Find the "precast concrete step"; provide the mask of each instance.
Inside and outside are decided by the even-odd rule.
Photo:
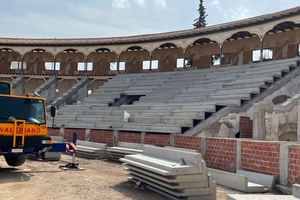
[[[64,127],[77,128],[95,128],[95,124],[94,122],[78,121],[71,121]]]
[[[173,117],[163,117],[160,119],[160,123],[162,124],[169,125],[174,125],[184,127],[193,127],[193,119],[191,118],[184,117],[186,118],[180,117],[176,117],[177,116]]]
[[[247,100],[251,100],[251,94],[249,93],[239,93],[237,94],[215,94],[209,95],[208,99],[209,98],[220,99],[225,99],[229,98],[238,99]]]
[[[189,117],[193,119],[205,119],[205,113],[204,111],[190,110],[172,110],[170,114],[170,116],[179,117]]]
[[[216,98],[218,99],[214,98],[208,98],[206,99],[200,100],[197,102],[202,103],[208,103],[221,106],[235,106],[240,107],[241,105],[241,100],[239,99],[224,99]],[[181,100],[170,100],[167,102],[172,103],[177,103],[177,104],[183,101]],[[196,103],[195,101],[191,101],[191,103]],[[186,100],[185,103],[187,102]]]
[[[102,110],[120,110],[120,107],[116,107],[105,105],[107,106],[103,106],[93,105],[92,110],[99,110],[97,111]]]
[[[84,110],[57,110],[56,116],[64,115],[62,116],[75,115],[73,116],[82,115],[84,112]]]
[[[105,99],[121,98],[121,93],[90,93],[88,97],[104,98]]]
[[[77,116],[76,121],[85,122],[91,122],[96,123],[94,122],[104,121],[105,117],[106,116],[97,115],[99,116],[92,116],[80,115],[82,116]]]
[[[84,110],[91,109],[92,106],[90,105],[65,105],[61,107],[60,106],[59,110],[69,110],[67,111],[72,110]]]
[[[95,128],[98,129],[121,129],[123,128],[123,124],[119,122],[99,122],[95,123]]]
[[[269,87],[264,83],[266,82],[255,82],[251,83],[237,84],[228,83],[224,84],[222,88],[220,89],[224,90],[239,89],[249,88],[256,87],[265,88]]]
[[[273,83],[274,81],[274,77],[272,76],[267,76],[265,77],[254,78],[252,79],[251,77],[248,79],[242,77],[240,78],[235,79],[237,80],[235,80],[231,82],[238,83],[250,83],[264,81],[264,82]]]
[[[86,97],[88,98],[84,98],[84,100],[82,102],[83,104],[88,103],[94,103],[105,104],[112,103],[116,100],[112,98],[108,99],[105,99],[93,97]]]
[[[216,94],[232,94],[247,93],[256,94],[260,94],[260,87],[253,87],[251,88],[246,88],[238,89],[234,89],[228,90],[230,89],[224,90],[220,90],[215,93]]]
[[[157,123],[158,124],[151,124],[150,129],[152,131],[159,131],[163,132],[176,133],[181,133],[181,126],[171,125],[169,125]]]

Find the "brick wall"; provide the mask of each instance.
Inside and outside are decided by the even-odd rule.
[[[109,146],[113,146],[113,131],[111,130],[90,130],[90,134],[89,141],[93,142],[104,143],[108,145]]]
[[[277,183],[280,183],[279,159],[280,149],[280,143],[278,142],[257,141],[249,140],[241,140],[241,169],[243,170],[266,174],[275,175],[277,178]],[[205,157],[207,166],[213,168],[235,173],[236,169],[237,139],[217,138],[206,138],[206,152]],[[298,148],[294,146],[289,147],[288,179],[288,185],[291,186],[292,184],[300,182],[300,145]],[[174,135],[174,147],[191,149],[200,151],[201,147],[201,137]],[[107,144],[109,146],[113,145],[113,130],[90,130],[90,136],[89,141],[103,143]],[[170,134],[155,134],[145,133],[144,143],[162,147],[170,145]],[[137,143],[141,143],[141,133],[129,132],[118,132],[118,141]],[[66,141],[72,141],[72,136],[73,132],[77,132],[78,140],[85,140],[85,129],[65,129],[64,133]],[[49,128],[48,130],[50,135],[59,135],[60,129],[55,129]]]
[[[239,126],[240,132],[240,138],[252,138],[253,121],[248,117],[242,116],[240,116],[240,122]]]
[[[56,129],[48,128],[48,135],[53,136],[60,136],[60,129]]]
[[[141,133],[131,132],[122,132],[124,131],[118,133],[118,142],[124,142],[137,143],[141,143]]]
[[[201,148],[200,150],[201,146],[200,145],[201,139],[200,137],[186,136],[175,135],[174,138],[174,147],[190,149],[196,150],[200,152]]]
[[[280,178],[279,167],[279,162],[280,144],[275,142],[255,141],[242,141],[242,148],[241,157],[242,161],[241,163],[241,167],[243,170],[256,172],[265,174],[276,175],[277,177],[277,181],[278,183]]]
[[[148,144],[157,146],[159,147],[170,146],[170,135],[168,134],[145,134],[144,143],[144,144]]]
[[[206,159],[206,163],[208,167],[212,168],[226,171],[235,173],[236,171],[236,140],[232,139],[214,138],[207,138],[206,141],[206,156],[205,154]]]
[[[64,137],[67,142],[72,142],[73,140],[73,133],[76,132],[77,134],[77,140],[85,140],[85,134],[86,130],[84,129],[65,129],[64,132]]]
[[[289,156],[288,173],[288,185],[291,186],[296,183],[299,184],[300,182],[300,148],[290,147],[289,150]]]

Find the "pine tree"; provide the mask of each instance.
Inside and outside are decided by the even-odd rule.
[[[208,14],[206,14],[205,8],[203,4],[203,0],[200,0],[199,5],[198,14],[199,12],[199,18],[195,19],[194,22],[194,28],[206,27],[205,26],[207,25],[206,20],[206,16],[207,18]]]

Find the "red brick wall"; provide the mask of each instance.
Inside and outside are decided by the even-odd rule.
[[[148,144],[157,146],[159,147],[170,146],[170,135],[168,134],[145,134],[144,143],[144,144]]]
[[[60,136],[60,129],[56,129],[48,128],[48,135],[53,136]]]
[[[232,139],[214,138],[207,138],[206,141],[206,156],[205,154],[207,167],[226,171],[235,173],[236,171],[236,140]]]
[[[256,172],[265,174],[276,175],[277,179],[278,183],[280,178],[279,175],[279,162],[280,144],[275,142],[255,141],[242,141],[242,148],[241,157],[242,161],[241,163],[241,167],[243,170]]]
[[[201,139],[200,137],[188,136],[175,135],[174,138],[174,147],[190,149],[196,150],[200,152],[201,148],[200,150],[201,146],[200,145]]]
[[[64,137],[67,142],[72,142],[73,140],[73,133],[76,132],[77,134],[77,140],[85,140],[85,136],[86,130],[84,129],[65,129],[64,132]]]
[[[90,139],[89,141],[93,142],[104,143],[108,145],[109,146],[113,146],[113,131],[111,130],[90,130]]]
[[[118,141],[121,142],[139,143],[141,143],[141,133],[129,132],[119,132],[118,135]]]
[[[299,184],[300,182],[300,148],[290,147],[289,150],[289,156],[288,173],[288,185],[291,186],[296,183]]]
[[[240,116],[240,123],[239,127],[240,131],[240,138],[252,138],[253,121],[248,117],[242,116]]]

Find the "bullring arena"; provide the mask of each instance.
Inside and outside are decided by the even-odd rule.
[[[107,148],[118,147],[123,143],[140,146],[143,154],[127,155],[120,159],[123,165],[103,161],[99,167],[104,174],[113,173],[114,183],[105,175],[108,184],[122,195],[118,196],[105,196],[106,199],[167,199],[225,199],[226,194],[244,192],[251,199],[262,199],[270,194],[274,195],[273,199],[295,199],[300,198],[298,187],[300,180],[299,110],[300,86],[300,6],[287,10],[223,24],[173,32],[125,37],[78,39],[30,39],[0,38],[0,79],[12,82],[14,95],[24,95],[27,91],[37,93],[47,100],[47,112],[52,105],[58,109],[53,123],[49,113],[48,120],[49,135],[62,137],[71,142],[73,132],[78,133],[78,140],[104,144]],[[20,177],[30,182],[31,187],[43,180],[42,176],[26,175],[26,169],[36,170],[40,175],[68,160],[64,155],[60,163],[51,162],[51,168],[47,163],[28,161],[16,177],[15,169],[7,169],[0,161],[0,175],[5,175],[7,179],[0,184],[7,188],[20,186]],[[87,184],[92,184],[102,175],[96,172],[90,173],[88,167],[97,169],[96,160],[79,159],[79,163],[84,165],[91,179],[81,175],[77,177]],[[51,179],[34,192],[41,195],[39,189],[53,191],[53,199],[64,199],[63,193],[77,193],[71,189],[53,190],[55,179]],[[240,179],[251,182],[257,190],[261,184],[271,192],[264,194],[265,189],[258,189],[259,196],[255,196],[250,184],[241,189],[234,182],[240,183]],[[82,184],[70,181],[62,175],[61,180],[92,191],[97,190],[94,186],[87,187]],[[77,199],[100,199],[87,192]],[[261,179],[272,179],[270,187],[262,183],[256,177],[266,177]],[[219,185],[234,189],[226,191],[224,196],[217,195],[222,190]],[[117,177],[121,172],[135,183]],[[243,196],[227,195],[226,199],[241,199]],[[187,182],[178,182],[183,176],[185,174]],[[192,180],[192,176],[199,176],[199,180]],[[135,190],[134,185],[145,188]],[[281,196],[278,191],[289,195]],[[115,172],[116,167],[122,171]],[[51,172],[56,175],[62,172]]]

